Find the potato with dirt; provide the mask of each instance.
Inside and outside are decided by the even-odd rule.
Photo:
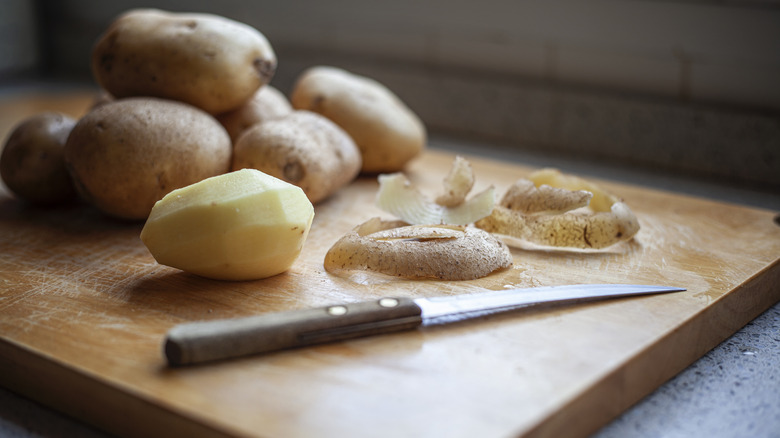
[[[250,100],[240,107],[232,111],[218,115],[217,119],[225,127],[234,143],[237,141],[241,134],[254,125],[290,114],[293,110],[289,100],[277,89],[269,85],[260,88]]]
[[[188,104],[156,98],[128,98],[101,105],[81,118],[72,130],[65,147],[65,161],[81,195],[106,214],[120,218],[135,220],[146,219],[155,202],[171,191],[229,171],[232,147],[228,134],[214,117]]]
[[[69,134],[77,121],[59,112],[46,112],[29,117],[18,124],[8,138],[0,156],[0,175],[8,188],[18,197],[35,204],[55,204],[71,202],[77,199],[76,192],[64,162],[64,147]]]
[[[236,109],[250,99],[259,88],[269,82],[274,75],[277,63],[275,53],[264,35],[251,26],[221,16],[198,13],[175,13],[152,9],[135,9],[120,15],[99,39],[92,51],[92,72],[98,84],[115,97],[150,96],[182,101],[198,107],[212,114],[217,114]]]
[[[232,170],[238,170],[244,168],[256,169],[302,188],[312,203],[316,203],[326,198],[356,178],[360,171],[361,165],[360,152],[350,136],[330,120],[318,114],[307,111],[295,111],[288,115],[256,125],[244,133],[234,146]]]
[[[363,162],[361,171],[365,173],[396,172],[402,170],[406,163],[421,153],[425,146],[427,136],[425,128],[418,116],[384,85],[372,79],[351,73],[345,70],[326,66],[317,66],[307,70],[298,78],[291,95],[291,103],[295,109],[313,111],[330,119],[347,132],[353,139],[361,152]]]

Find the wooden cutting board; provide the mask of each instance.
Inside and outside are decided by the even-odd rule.
[[[444,436],[456,437],[581,436],[593,432],[780,299],[780,231],[771,212],[602,181],[603,186],[626,200],[643,227],[633,241],[602,252],[514,249],[514,267],[475,281],[412,281],[361,274],[344,277],[328,274],[322,267],[323,256],[333,242],[356,225],[374,216],[389,217],[372,205],[377,186],[375,178],[363,178],[316,207],[316,217],[305,250],[289,272],[262,281],[222,282],[195,277],[157,264],[138,238],[142,224],[114,221],[85,206],[45,210],[30,208],[0,190],[0,384],[114,433],[125,436],[170,436],[355,437]],[[161,350],[164,333],[179,322],[234,317],[391,296],[415,297],[458,294],[515,287],[606,282],[659,284],[686,287],[688,292],[502,315],[456,324],[181,369],[167,368]],[[81,96],[6,99],[0,107],[3,139],[17,120],[41,109],[58,109],[77,114],[89,104],[89,97]],[[437,191],[454,157],[431,150],[410,165],[408,176],[425,191]],[[532,168],[470,157],[476,172],[478,190],[493,183],[500,192]]]

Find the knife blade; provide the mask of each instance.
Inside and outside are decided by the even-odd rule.
[[[390,297],[369,301],[333,305],[324,307],[258,315],[249,317],[187,323],[175,326],[167,333],[164,344],[164,352],[170,366],[177,366],[219,360],[359,337],[413,329],[422,326],[443,324],[484,315],[544,304],[571,304],[604,299],[684,291],[684,288],[647,285],[613,284],[580,284],[572,285],[511,289],[460,295],[425,298],[400,298]]]

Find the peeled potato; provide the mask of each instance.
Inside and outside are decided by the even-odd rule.
[[[245,169],[210,178],[171,192],[155,204],[141,233],[141,239],[159,263],[212,279],[231,280],[251,280],[269,277],[288,270],[301,252],[314,216],[313,206],[300,188],[253,169]]]

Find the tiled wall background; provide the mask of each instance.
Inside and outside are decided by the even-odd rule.
[[[279,54],[280,66],[274,85],[287,92],[299,72],[307,66],[322,63],[342,66],[383,81],[423,117],[431,130],[485,139],[509,147],[606,160],[780,189],[780,1],[569,0],[529,1],[491,0],[448,0],[375,2],[354,0],[245,1],[160,0],[153,4],[162,9],[215,12],[251,24],[265,33]],[[108,22],[119,12],[148,2],[121,0],[107,2],[66,0],[37,3],[46,7],[33,14],[40,31],[44,66],[61,77],[88,78],[89,48]]]

